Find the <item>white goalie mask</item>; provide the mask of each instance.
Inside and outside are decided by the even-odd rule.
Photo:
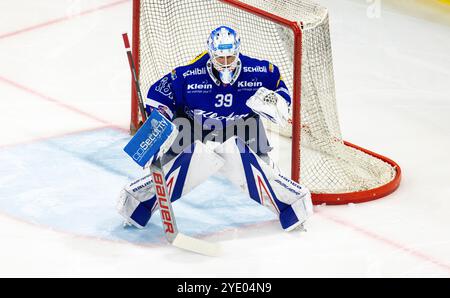
[[[218,71],[221,81],[225,84],[230,84],[233,78],[234,72],[239,61],[240,39],[237,33],[232,29],[225,26],[221,26],[212,31],[207,43],[208,47],[208,52],[210,56],[210,59],[214,67]]]

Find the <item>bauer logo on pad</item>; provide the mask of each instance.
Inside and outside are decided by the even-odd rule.
[[[168,120],[155,109],[147,120],[125,147],[124,150],[134,161],[142,167],[144,167],[158,151],[174,130],[174,124]]]

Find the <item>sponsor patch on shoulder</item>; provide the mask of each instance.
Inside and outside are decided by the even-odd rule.
[[[271,63],[269,63],[269,72],[273,73],[274,71],[274,65]]]
[[[176,70],[172,70],[171,75],[172,80],[175,80],[177,77]]]

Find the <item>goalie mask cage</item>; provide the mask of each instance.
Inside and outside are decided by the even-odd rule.
[[[340,204],[365,202],[386,196],[396,190],[400,183],[401,171],[396,163],[387,158],[342,140],[337,113],[328,14],[326,9],[307,0],[133,0],[133,53],[142,90],[145,94],[152,84],[178,66],[186,64],[206,49],[206,40],[212,30],[221,25],[227,25],[235,29],[241,37],[242,45],[241,52],[253,57],[270,61],[278,66],[292,96],[291,117],[290,125],[286,130],[270,125],[269,129],[291,138],[291,178],[302,183],[310,189],[314,204]],[[132,90],[131,131],[135,131],[138,123],[139,115],[136,91]]]

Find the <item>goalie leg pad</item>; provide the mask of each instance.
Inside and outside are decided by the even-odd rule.
[[[116,207],[120,215],[122,215],[127,221],[129,223],[139,228],[143,228],[146,224],[149,218],[148,215],[151,211],[155,202],[153,198],[154,194],[151,174],[149,174],[127,185],[121,190]]]
[[[175,158],[163,166],[163,169],[166,174],[166,180],[168,190],[172,203],[200,184],[216,172],[223,166],[224,162],[221,157],[214,152],[199,141],[197,141],[186,148]],[[158,206],[151,175],[149,174],[125,186],[122,190],[120,194],[117,206],[118,212],[131,224],[139,228],[144,228],[150,219],[152,214],[157,210]]]
[[[258,156],[239,138],[233,137],[220,146],[216,147],[215,152],[219,154],[225,161],[225,165],[221,168],[220,172],[234,184],[239,187],[255,201],[267,207],[274,212],[279,215],[280,222],[284,230],[290,231],[304,222],[313,212],[311,197],[309,190],[281,174],[268,165]]]
[[[291,205],[286,208],[280,212],[280,222],[284,230],[289,232],[295,229],[303,223],[309,217],[313,214],[313,210],[310,193],[300,198]]]

